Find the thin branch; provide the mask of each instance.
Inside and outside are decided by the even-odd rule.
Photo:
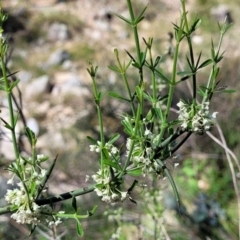
[[[235,192],[237,198],[238,210],[238,219],[239,237],[240,240],[240,205],[239,192],[237,184],[236,175],[233,163],[230,155],[230,151],[227,145],[225,138],[219,125],[217,123],[216,126],[217,128],[222,142],[221,142],[218,140],[217,142],[216,139],[212,134],[208,133],[209,137],[210,137],[224,149],[228,162],[232,177],[233,184]],[[236,157],[234,158],[236,161],[238,167],[239,165],[237,161],[236,156],[233,154]],[[221,144],[218,143],[219,141]]]

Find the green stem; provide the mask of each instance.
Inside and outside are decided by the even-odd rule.
[[[166,127],[167,129],[167,124],[168,116],[170,109],[173,97],[174,90],[176,83],[176,78],[177,66],[178,54],[180,42],[177,42],[176,47],[174,53],[174,58],[173,65],[172,76],[169,89],[168,95],[168,99],[164,116],[164,121],[161,126],[161,130],[159,135],[157,145],[159,145],[162,139],[165,132]]]
[[[18,162],[19,160],[19,153],[17,141],[15,131],[15,126],[14,113],[12,101],[12,96],[11,90],[9,90],[10,87],[6,72],[5,61],[4,63],[4,58],[5,57],[1,56],[1,65],[2,73],[6,89],[8,102],[10,116],[11,128],[11,132],[13,145],[14,149],[15,156]]]
[[[131,2],[131,0],[127,0],[128,7],[129,11],[132,24],[133,31],[134,35],[136,50],[137,54],[138,62],[141,67],[139,69],[140,81],[140,85],[139,83],[140,87],[143,81],[143,69],[141,65],[141,50],[139,40],[138,33],[137,24],[135,24],[135,18]]]
[[[93,86],[94,95],[96,106],[97,104],[97,109],[98,119],[100,130],[100,136],[101,146],[99,147],[103,147],[105,144],[105,140],[103,127],[103,123],[102,112],[100,107],[100,103],[101,99],[99,99],[99,94],[97,88],[96,81],[94,76],[92,76]],[[101,169],[103,166],[103,160],[104,158],[103,151],[101,151]]]
[[[127,159],[125,163],[121,173],[118,178],[121,179],[125,173],[126,170],[130,162],[132,157],[132,153],[134,149],[135,143],[135,139],[132,139],[132,141],[128,155]],[[137,133],[139,127],[139,123],[141,114],[141,110],[142,108],[140,103],[139,102],[137,112],[136,121],[134,129],[134,136],[132,137],[135,137]]]
[[[191,64],[195,71],[195,64],[193,50],[192,43],[189,31],[188,21],[187,18],[187,14],[185,6],[185,0],[183,0],[181,1],[183,12],[183,14],[185,22],[185,26],[187,34],[187,40],[190,54],[190,58]],[[193,106],[195,106],[196,102],[196,94],[197,90],[196,81],[196,73],[195,73],[192,75],[193,85]],[[194,110],[195,112],[195,109]]]
[[[207,85],[206,90],[207,91],[209,91],[210,87],[212,88],[215,87],[215,79],[213,79],[213,75],[214,71],[217,67],[217,63],[215,62],[214,61],[212,69],[209,76]],[[219,54],[222,43],[224,35],[225,34],[221,32],[220,38],[218,44],[217,49],[218,50],[214,52],[217,53],[218,56]],[[208,96],[207,92],[204,96],[202,103],[202,104],[208,100]]]
[[[136,113],[135,112],[135,107],[133,101],[133,96],[132,96],[130,88],[127,80],[126,73],[124,72],[125,73],[121,74],[125,84],[129,97],[129,98],[131,101],[131,106],[133,117],[135,118]]]

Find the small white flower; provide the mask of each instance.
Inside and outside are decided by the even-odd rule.
[[[105,194],[102,198],[102,201],[104,201],[108,203],[111,203],[111,199],[110,196],[106,195]]]
[[[185,104],[184,102],[180,100],[176,105],[181,109],[182,108],[186,105]]]
[[[98,196],[102,196],[103,194],[102,190],[101,190],[97,188],[94,189],[94,190]]]
[[[45,176],[47,172],[47,170],[45,169],[41,169],[41,177],[45,177]]]
[[[48,225],[50,226],[54,225],[54,221],[50,221]]]
[[[88,182],[89,178],[90,178],[89,175],[86,175],[85,178],[85,182]]]
[[[131,145],[132,141],[129,137],[127,140],[126,146],[127,150],[130,150]]]
[[[89,148],[90,146],[90,151],[95,151],[96,147],[96,145],[90,145]]]
[[[111,197],[115,202],[119,197],[119,195],[115,193],[113,193]]]
[[[152,148],[146,148],[146,152],[148,156],[149,155],[153,152]]]
[[[13,185],[14,184],[14,180],[13,177],[7,181],[7,184],[9,184]]]
[[[59,217],[55,222],[55,226],[57,226],[62,223],[61,219]]]
[[[179,166],[179,163],[174,163],[174,166],[175,168]]]
[[[127,198],[128,194],[128,192],[121,192],[121,201],[123,201]]]
[[[213,113],[212,114],[212,118],[214,118],[215,119],[218,113],[219,112],[215,112]]]
[[[152,134],[150,130],[146,128],[145,132],[144,133],[145,136],[148,136]]]
[[[118,149],[116,147],[112,147],[111,152],[113,154],[117,154],[118,153]]]

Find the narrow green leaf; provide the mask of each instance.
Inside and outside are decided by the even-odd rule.
[[[147,120],[150,121],[154,118],[155,114],[155,109],[153,108],[151,108],[147,114],[146,117]]]
[[[12,131],[13,131],[13,128],[2,118],[0,118],[4,123],[5,124],[4,127]]]
[[[139,23],[141,20],[139,22],[139,18],[140,20],[143,16],[143,15],[145,12],[148,6],[147,4],[146,6],[142,11],[138,17],[137,20]]]
[[[199,64],[201,65],[197,68],[200,69],[212,63],[213,62],[212,59],[209,59],[205,61],[201,64]]]
[[[118,163],[117,165],[117,163],[110,160],[104,159],[103,162],[105,165],[110,166],[113,168],[117,169],[117,170],[121,171],[122,169]]]
[[[109,154],[107,149],[106,148],[102,148],[102,152],[103,156],[107,159],[105,160],[110,160]]]
[[[17,85],[20,81],[21,80],[16,80],[16,82],[15,80],[9,88],[8,91],[11,92],[13,88],[17,86]]]
[[[195,31],[200,25],[201,23],[201,19],[196,19],[196,20],[193,24],[190,31],[191,31],[191,33]]]
[[[143,97],[149,101],[149,102],[153,102],[153,98],[150,96],[152,95],[146,94],[144,91],[143,96]]]
[[[128,55],[133,62],[137,62],[136,61],[132,55],[126,50],[125,50]]]
[[[180,79],[181,80],[176,83],[178,84],[180,82],[184,81],[190,78],[192,76],[186,76],[184,77],[183,77]]]
[[[216,90],[213,92],[218,92],[229,93],[233,93],[238,92],[236,90],[232,89],[226,89],[224,90]]]
[[[0,84],[0,90],[6,91],[6,89],[5,85]]]
[[[132,62],[132,60],[130,60],[125,68],[125,71],[128,69]],[[125,66],[125,65],[124,64],[124,66]]]
[[[168,169],[165,167],[164,170],[165,173],[168,178],[173,190],[174,194],[175,194],[175,198],[178,206],[180,209],[180,199],[178,191],[173,178],[172,177]]]
[[[15,129],[19,116],[19,112],[14,118],[14,127]]]
[[[196,68],[197,69],[201,58],[202,52],[200,52],[200,53],[197,60],[196,65],[195,69]]]
[[[87,139],[93,143],[94,145],[98,145],[97,141],[89,136],[87,136]]]
[[[137,179],[136,181],[135,179],[132,184],[128,190],[127,189],[128,193],[131,193],[134,189],[138,183]]]
[[[142,100],[143,92],[139,86],[136,86],[136,89],[135,89],[137,97],[140,103]]]
[[[139,17],[139,18],[135,20],[134,25],[136,25],[140,23],[145,17],[143,16],[141,17]]]
[[[212,40],[211,44],[212,42],[211,53],[212,60],[215,60],[215,53],[213,41]]]
[[[107,93],[109,94],[108,95],[115,98],[123,100],[128,102],[132,102],[130,100],[123,97],[115,92],[111,91]]]
[[[120,73],[121,73],[121,70],[115,65],[112,65],[108,66],[108,68],[115,72]]]
[[[96,204],[90,212],[90,215],[93,215],[96,210],[98,206]]]
[[[159,101],[167,100],[167,99],[169,95],[167,94],[163,96],[160,96],[160,94],[157,98],[158,102]]]
[[[135,62],[131,64],[133,65],[132,66],[138,69],[140,68],[140,67],[139,63]]]
[[[35,134],[30,128],[26,127],[25,132],[25,133],[28,138],[29,142],[31,145],[31,146],[35,146],[37,138],[36,140],[36,138]]]
[[[147,52],[147,47],[145,52],[141,52],[141,57],[140,55],[141,61],[141,65],[143,66],[145,61]]]
[[[116,133],[113,137],[111,137],[109,141],[108,142],[108,143],[112,144],[119,139],[120,135],[121,134]]]
[[[99,92],[98,95],[99,104],[101,102],[103,97],[102,92]]]
[[[132,169],[131,171],[131,169],[127,171],[127,175],[128,174],[135,177],[140,176],[142,174],[142,170],[140,169]]]
[[[76,197],[74,196],[72,196],[72,206],[75,212],[76,214],[77,212],[77,204]]]
[[[218,75],[220,68],[218,67],[214,69],[213,74],[214,79],[216,79]]]
[[[42,192],[42,191],[44,188],[49,178],[50,177],[56,163],[58,155],[57,157],[56,155],[56,157],[53,161],[51,165],[49,167],[45,175],[41,181],[37,189],[37,193],[36,200]],[[26,159],[22,157],[26,162],[27,162],[27,159]],[[46,161],[48,158],[49,157],[45,157]],[[41,163],[45,161],[43,160],[42,160]]]
[[[161,72],[155,69],[156,74],[163,80],[168,83],[170,83],[170,80]]]
[[[116,13],[113,14],[115,15],[127,23],[131,25],[132,25],[132,22],[126,18]]]
[[[29,232],[29,237],[32,235],[35,230],[37,225],[33,224],[32,223],[30,234]]]
[[[130,196],[129,195],[129,199],[132,203],[137,204],[137,202]]]
[[[158,55],[154,63],[154,68],[156,68],[161,59],[160,55],[159,57]]]
[[[77,218],[75,218],[76,222],[76,227],[77,233],[81,238],[84,234],[84,232],[82,226],[80,222]]]

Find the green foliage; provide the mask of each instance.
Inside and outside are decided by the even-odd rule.
[[[192,134],[202,135],[214,128],[217,112],[210,114],[209,107],[213,97],[219,91],[217,87],[220,68],[219,64],[223,58],[223,53],[221,49],[223,38],[231,26],[226,21],[219,26],[220,37],[217,45],[213,39],[209,51],[209,57],[202,60],[202,54],[196,54],[192,39],[193,35],[202,22],[198,17],[190,22],[184,0],[181,1],[181,14],[179,23],[173,23],[174,35],[170,42],[172,54],[167,53],[155,56],[152,38],[140,40],[138,28],[143,19],[147,6],[135,11],[131,0],[126,0],[130,17],[114,14],[131,27],[135,44],[133,51],[126,50],[127,61],[121,61],[119,57],[119,50],[115,49],[116,63],[108,67],[121,77],[125,92],[117,90],[109,92],[109,97],[125,102],[131,110],[121,113],[121,122],[125,135],[121,132],[112,134],[106,133],[106,125],[104,116],[103,105],[105,95],[98,85],[98,68],[91,60],[87,70],[92,81],[93,102],[96,108],[99,127],[99,137],[87,137],[91,141],[90,150],[98,154],[97,159],[92,161],[97,170],[92,176],[94,184],[54,196],[46,196],[45,187],[55,165],[56,157],[46,170],[42,167],[42,163],[47,161],[48,157],[37,154],[36,145],[37,139],[33,131],[27,127],[25,132],[31,147],[30,157],[23,157],[17,142],[15,128],[18,121],[18,116],[13,109],[13,91],[17,86],[19,81],[10,82],[7,73],[5,58],[7,50],[7,44],[1,34],[0,56],[2,75],[0,88],[7,95],[10,117],[10,121],[2,120],[6,128],[10,130],[15,156],[15,160],[5,169],[12,174],[11,184],[16,177],[19,187],[8,191],[5,197],[9,206],[0,209],[1,214],[11,212],[13,217],[18,223],[31,224],[31,234],[35,230],[36,226],[40,223],[50,226],[60,224],[62,219],[75,219],[77,233],[81,238],[84,234],[82,220],[91,217],[97,208],[96,204],[85,214],[80,214],[80,207],[76,197],[87,194],[94,191],[103,202],[110,203],[122,202],[126,199],[135,204],[139,201],[134,195],[140,184],[141,175],[146,178],[151,187],[144,197],[143,203],[145,214],[151,217],[153,221],[141,222],[152,230],[153,234],[146,234],[146,238],[157,239],[164,227],[159,221],[163,213],[162,192],[158,190],[160,179],[167,177],[175,197],[171,204],[171,209],[182,213],[186,222],[190,221],[201,230],[203,221],[217,220],[209,214],[208,208],[203,214],[199,209],[208,205],[219,210],[218,204],[205,198],[205,202],[198,205],[193,215],[189,214],[181,199],[181,194],[183,187],[193,199],[200,187],[199,180],[206,182],[208,192],[219,197],[228,185],[230,180],[229,176],[223,176],[216,170],[217,164],[209,159],[196,164],[192,158],[184,161],[182,171],[177,178],[180,186],[180,194],[174,180],[168,162],[185,143]],[[80,45],[81,51],[75,51],[76,46],[70,51],[74,59],[81,57],[90,58],[95,51],[88,45]],[[53,203],[72,198],[72,209],[67,213],[54,210]],[[191,97],[182,99],[178,98],[176,93],[179,86],[186,82],[191,85]],[[50,23],[56,21],[71,24],[75,28],[79,27],[63,14],[60,16],[50,15],[42,21]],[[186,45],[188,53],[185,60],[186,69],[180,67],[179,58],[182,45]],[[206,68],[210,69],[207,80],[201,86],[198,81],[199,72]],[[169,73],[162,65],[167,58],[171,59],[171,69]],[[120,212],[115,220],[118,226],[124,225]],[[132,70],[139,73],[135,82],[131,77]],[[113,238],[123,239],[118,228]],[[228,200],[230,195],[226,194],[226,198],[221,198],[225,204]],[[161,90],[159,82],[163,83],[166,90]],[[232,92],[232,89],[225,89],[221,92]],[[174,107],[175,116],[170,114]],[[206,236],[199,231],[198,236]],[[179,111],[175,109],[175,100]],[[123,137],[122,144],[117,143]],[[134,224],[139,227],[140,223]]]

